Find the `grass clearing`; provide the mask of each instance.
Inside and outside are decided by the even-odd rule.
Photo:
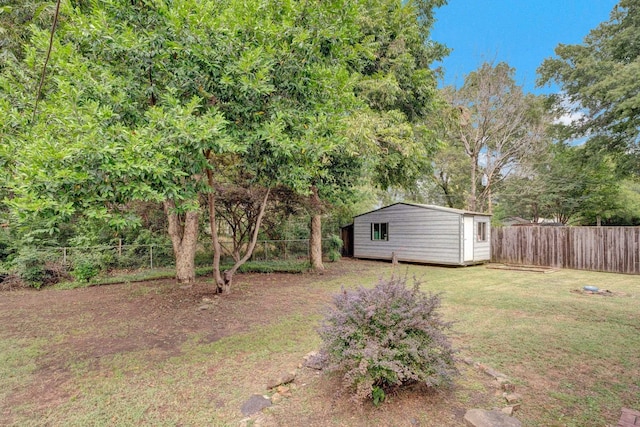
[[[212,296],[205,281],[186,292],[169,281],[132,283],[70,290],[16,291],[0,293],[0,378],[0,425],[90,425],[217,426],[236,425],[243,417],[238,408],[252,393],[268,394],[264,384],[281,373],[296,369],[305,354],[321,345],[316,330],[323,309],[340,287],[371,286],[392,271],[390,264],[347,260],[329,266],[327,274],[238,274],[234,293],[224,297]],[[420,278],[424,291],[442,292],[444,318],[456,322],[454,342],[464,356],[487,364],[511,377],[524,400],[517,416],[525,426],[603,426],[617,422],[621,407],[640,408],[640,278],[633,276],[565,270],[550,274],[490,269],[483,267],[454,268],[402,265],[395,271]],[[359,411],[335,394],[337,379],[300,369],[291,396],[266,411],[266,425],[342,426],[405,425],[411,421],[423,426],[460,425],[464,410],[475,406],[488,409],[505,404],[487,376],[461,363],[462,374],[453,390],[431,393],[421,389],[399,392],[380,408],[366,407]],[[589,284],[613,291],[615,296],[586,295],[570,292]],[[206,297],[210,302],[206,309],[201,309]]]
[[[24,338],[20,339],[2,339],[2,350],[0,353],[0,382],[3,386],[0,389],[0,401],[7,401],[11,392],[24,386],[26,382],[25,379],[30,377],[37,368],[35,361],[37,357],[41,355],[45,343],[44,340]]]
[[[452,270],[430,270],[425,276],[424,289],[444,292],[444,305],[448,317],[456,321],[467,354],[498,369],[523,385],[521,392],[526,398],[520,417],[531,425],[601,426],[616,421],[622,406],[640,408],[640,392],[636,380],[640,375],[640,280],[635,276],[565,270],[551,274],[469,268]],[[586,285],[593,285],[613,291],[616,295],[612,297],[572,293]],[[424,267],[410,267],[409,272],[418,275],[425,272]]]

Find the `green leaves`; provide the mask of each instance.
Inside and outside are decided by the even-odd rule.
[[[198,209],[198,196],[207,189],[203,177],[211,170],[224,181],[225,169],[239,169],[255,183],[266,187],[285,186],[305,195],[313,185],[324,185],[323,197],[351,186],[361,175],[365,162],[358,158],[383,153],[394,174],[404,173],[410,160],[427,156],[420,129],[411,122],[427,113],[436,83],[428,68],[429,53],[417,19],[431,8],[389,0],[382,3],[366,1],[311,2],[190,0],[132,2],[121,0],[74,3],[63,2],[62,18],[54,38],[54,48],[37,118],[29,122],[37,76],[50,34],[34,27],[23,54],[25,60],[5,62],[0,77],[0,130],[4,144],[0,151],[0,161],[6,168],[1,179],[8,184],[9,202],[25,223],[46,218],[49,229],[80,215],[122,227],[128,202],[139,200],[157,201],[174,200],[179,211]],[[367,135],[368,148],[349,140],[351,118],[366,116],[376,131]]]
[[[557,98],[557,108],[566,112],[584,114],[586,119],[570,124],[575,136],[601,136],[606,148],[613,148],[623,154],[627,148],[637,146],[640,133],[640,83],[637,77],[640,71],[640,3],[636,0],[622,0],[613,9],[610,19],[591,31],[581,45],[559,45],[556,49],[557,57],[546,59],[539,69],[540,77],[538,83],[542,85],[552,82],[558,83],[563,91],[563,97]]]
[[[620,214],[620,182],[615,173],[615,165],[610,154],[599,152],[592,152],[588,146],[570,146],[556,143],[550,150],[546,159],[541,158],[529,176],[508,178],[500,198],[503,212],[507,215],[520,216],[537,222],[541,218],[553,218],[562,223],[594,225],[599,217],[604,220]]]

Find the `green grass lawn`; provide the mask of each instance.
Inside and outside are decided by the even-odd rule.
[[[464,353],[477,360],[488,363],[520,383],[520,390],[525,398],[521,415],[527,425],[601,426],[616,423],[622,406],[640,408],[640,277],[636,276],[564,270],[548,274],[487,269],[482,267],[459,269],[442,269],[423,267],[410,267],[409,272],[425,278],[423,289],[442,292],[447,318],[457,321],[456,330],[460,333],[459,342],[465,347]],[[571,292],[580,289],[587,284],[613,291],[616,296],[583,295]]]
[[[295,370],[306,353],[319,347],[320,341],[315,331],[326,303],[341,287],[370,286],[393,270],[388,263],[345,261],[330,266],[328,275],[305,274],[289,275],[289,285],[269,288],[270,280],[278,275],[237,276],[236,291],[231,297],[218,297],[216,307],[208,313],[213,331],[222,328],[223,321],[230,332],[217,339],[208,339],[203,331],[189,331],[189,321],[176,317],[176,331],[185,331],[184,341],[168,355],[155,348],[114,348],[97,358],[71,350],[70,344],[82,339],[105,337],[105,331],[97,329],[100,313],[87,312],[49,322],[50,310],[32,310],[22,300],[61,293],[73,304],[74,292],[91,292],[92,289],[28,291],[0,294],[0,322],[13,321],[11,332],[0,329],[0,424],[17,425],[194,425],[236,425],[242,417],[237,408],[253,393],[266,393],[264,383],[278,372]],[[444,318],[456,322],[454,341],[463,356],[489,365],[512,378],[524,400],[517,416],[525,426],[603,426],[616,423],[622,407],[640,409],[640,277],[566,270],[549,274],[488,269],[483,266],[459,268],[401,265],[395,271],[420,278],[423,290],[442,293]],[[361,425],[407,425],[406,410],[394,412],[393,406],[402,399],[393,397],[379,410],[371,409],[355,418],[352,411],[330,409],[337,405],[322,377],[311,377],[288,400],[269,411],[281,425]],[[424,398],[411,415],[423,425],[457,425],[438,422],[434,412],[445,412],[449,407],[496,406],[502,397],[486,387],[484,377],[466,368],[454,394]],[[107,295],[115,301],[144,305],[176,290],[174,284],[146,284],[107,285]],[[122,338],[135,342],[138,320],[122,315],[108,318],[110,340]],[[609,297],[572,293],[588,284],[611,290],[616,295]],[[20,398],[40,388],[56,387],[55,398]],[[54,355],[59,371],[51,372]],[[41,384],[43,371],[49,384]],[[223,320],[216,310],[226,313]]]

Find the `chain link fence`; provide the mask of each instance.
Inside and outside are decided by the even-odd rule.
[[[167,267],[175,265],[175,261],[172,246],[168,245],[148,244],[150,245],[127,245],[105,246],[73,247],[65,247],[48,249],[49,257],[48,259],[52,261],[57,260],[65,270],[73,266],[77,260],[89,257],[97,261],[103,269],[133,269]]]
[[[146,245],[130,245],[121,244],[113,246],[59,247],[43,248],[37,249],[42,259],[50,263],[58,265],[62,270],[70,270],[80,260],[90,258],[106,270],[131,269],[149,269],[175,266],[175,259],[171,245],[150,244]],[[254,250],[251,260],[256,261],[296,260],[308,258],[309,254],[309,239],[294,239],[292,240],[266,240],[258,241]],[[196,252],[196,266],[208,266],[212,264],[213,252],[204,245]],[[231,242],[221,243],[223,250],[222,262],[233,262]],[[323,243],[323,252],[327,251],[326,246],[324,238]]]

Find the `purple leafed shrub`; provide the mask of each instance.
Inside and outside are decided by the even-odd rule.
[[[419,382],[431,387],[450,385],[457,372],[454,361],[454,350],[445,332],[452,324],[443,321],[439,313],[440,299],[439,294],[425,294],[418,289],[420,284],[415,278],[412,290],[406,287],[407,277],[392,277],[387,280],[383,279],[372,289],[361,288],[351,291],[344,290],[334,297],[334,305],[326,317],[320,330],[328,360],[328,370],[341,373],[345,388],[357,403],[371,397],[377,406],[384,398],[384,391],[390,388]]]

